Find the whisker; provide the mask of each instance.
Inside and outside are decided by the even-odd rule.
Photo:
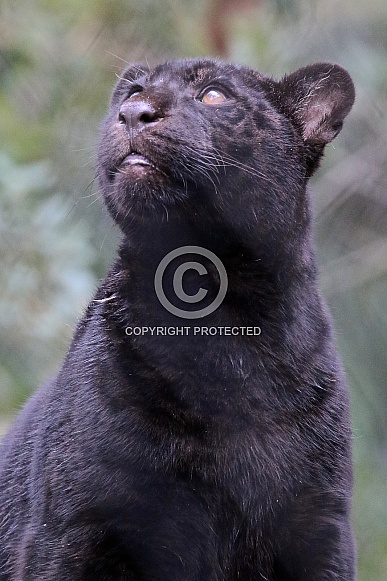
[[[105,242],[107,238],[108,234],[110,234],[110,233],[115,226],[115,223],[113,222],[110,227],[107,231],[102,241],[99,251],[101,253]]]
[[[84,195],[89,189],[89,188],[93,186],[96,179],[96,177],[94,177],[89,183],[84,190]],[[90,194],[85,196],[85,195],[80,196],[80,199],[86,199],[94,195],[98,195],[96,193],[92,193]]]
[[[80,201],[76,200],[71,207],[64,219],[65,222],[67,220],[71,213],[75,208],[78,204],[79,202]]]
[[[88,208],[97,202],[100,198],[101,197],[97,194],[95,194],[96,198],[91,202],[87,205],[87,209]]]
[[[122,58],[115,54],[107,50],[105,52],[116,58],[124,63],[124,64],[128,65],[132,64],[131,63]]]

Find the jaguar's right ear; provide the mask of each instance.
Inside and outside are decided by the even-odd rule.
[[[149,73],[150,69],[147,66],[140,63],[134,63],[126,68],[121,75],[117,75],[118,79],[118,82],[113,92],[110,103],[110,106],[114,106],[121,98],[123,94],[127,91],[134,82]]]

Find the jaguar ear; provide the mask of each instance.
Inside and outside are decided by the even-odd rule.
[[[131,83],[150,72],[150,68],[140,63],[134,63],[126,68],[121,75],[117,75],[119,80],[113,92],[110,105],[113,106],[120,98],[122,94],[125,90],[125,85],[129,86]]]
[[[283,94],[285,105],[289,112],[301,129],[304,140],[326,144],[334,139],[341,130],[344,119],[349,112],[354,102],[355,94],[353,83],[348,73],[337,65],[322,63],[305,67],[284,78],[280,84]]]
[[[325,145],[333,140],[339,133],[343,125],[344,119],[351,109],[355,98],[355,92],[353,83],[348,73],[341,66],[325,63],[320,63],[305,67],[285,77],[279,82],[275,84],[275,99],[282,113],[289,117],[300,133],[307,147],[306,153],[309,170],[311,174],[317,166]]]

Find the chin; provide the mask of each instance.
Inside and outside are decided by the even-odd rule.
[[[103,195],[111,216],[125,232],[136,219],[158,218],[162,220],[168,220],[170,210],[186,203],[189,197],[188,189],[184,185],[174,182],[164,173],[151,166],[138,166],[129,168],[121,169],[115,174],[114,179],[102,185]]]

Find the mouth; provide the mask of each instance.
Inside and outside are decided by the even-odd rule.
[[[158,171],[158,169],[153,162],[143,155],[135,151],[132,151],[118,160],[107,172],[107,177],[110,182],[114,181],[118,174],[136,175],[138,179],[149,167]]]
[[[118,165],[118,169],[122,167],[129,166],[137,166],[135,165],[144,166],[155,167],[153,163],[148,159],[144,156],[136,152],[131,152],[130,154],[123,158],[121,162]]]

